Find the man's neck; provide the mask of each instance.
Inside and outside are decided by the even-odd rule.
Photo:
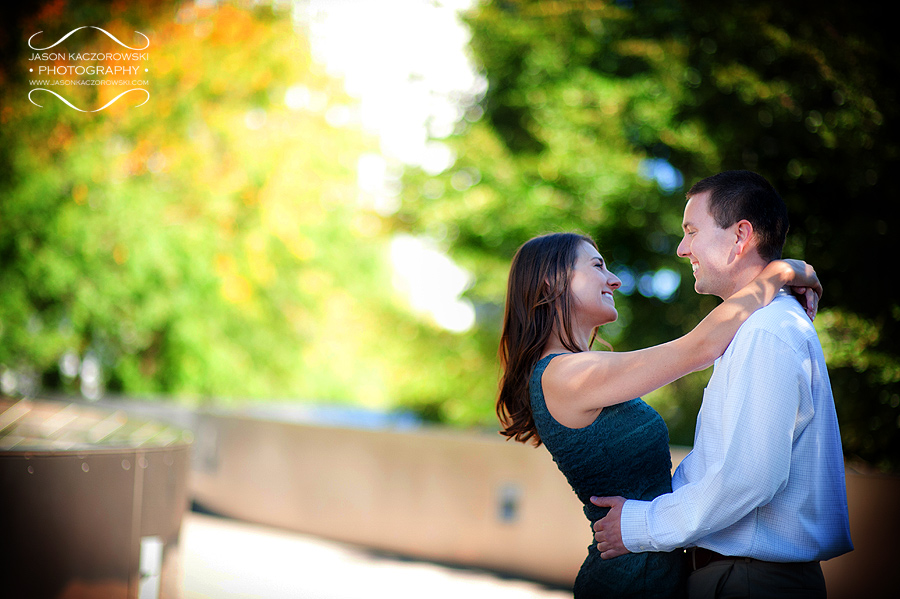
[[[734,285],[727,297],[723,297],[722,300],[726,299],[747,285],[759,275],[768,264],[760,260],[746,266],[737,273],[734,279]]]

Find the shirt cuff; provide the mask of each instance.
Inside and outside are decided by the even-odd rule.
[[[648,514],[651,502],[635,500],[626,500],[622,509],[620,523],[620,527],[623,543],[630,552],[634,553],[650,551],[654,550],[649,539]]]

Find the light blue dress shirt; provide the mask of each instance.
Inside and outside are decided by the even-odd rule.
[[[780,562],[823,560],[851,551],[842,448],[831,388],[821,345],[811,322],[795,299],[782,291],[771,304],[755,312],[741,327],[725,353],[717,361],[704,395],[695,433],[694,447],[673,475],[673,493],[662,495],[650,502],[629,500],[623,506],[621,525],[624,544],[631,552],[670,551],[679,547],[700,546],[722,554]]]

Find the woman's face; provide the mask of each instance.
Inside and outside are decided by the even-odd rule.
[[[621,286],[621,280],[608,270],[605,260],[591,244],[583,241],[579,248],[577,258],[570,278],[570,292],[573,302],[574,320],[585,327],[593,327],[615,321],[618,315],[612,293]]]

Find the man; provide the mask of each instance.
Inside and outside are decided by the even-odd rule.
[[[698,416],[694,448],[673,473],[673,491],[650,502],[609,498],[591,498],[595,504],[611,508],[608,515],[594,524],[595,538],[603,558],[612,558],[627,552],[668,551],[687,546],[689,597],[825,597],[825,583],[819,562],[851,551],[842,450],[833,399],[822,350],[813,325],[796,299],[784,291],[768,306],[757,311],[741,327],[728,349],[716,362]],[[727,171],[698,182],[688,191],[683,223],[684,235],[676,253],[690,260],[698,293],[717,295],[724,300],[755,277],[770,260],[779,259],[788,228],[787,210],[781,197],[763,177],[748,171]]]

